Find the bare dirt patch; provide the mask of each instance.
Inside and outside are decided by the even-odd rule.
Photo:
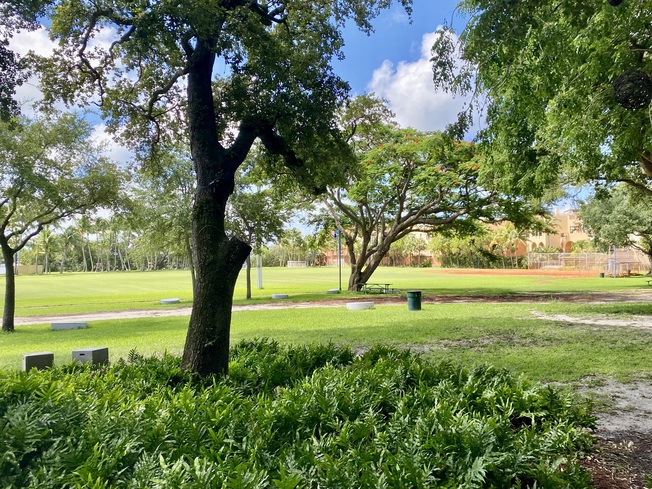
[[[650,487],[646,483],[652,475],[652,383],[643,381],[625,384],[610,380],[605,380],[596,386],[580,388],[580,392],[601,402],[601,407],[595,412],[598,418],[596,432],[597,442],[593,450],[584,460],[583,465],[591,471],[593,481],[598,489],[636,489]]]

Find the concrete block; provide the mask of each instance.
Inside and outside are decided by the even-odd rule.
[[[374,302],[348,302],[350,303],[346,303],[346,308],[349,310],[361,310],[372,309],[374,306]]]
[[[286,299],[288,298],[288,294],[272,294],[272,299]]]
[[[98,348],[89,348],[72,351],[72,360],[82,363],[86,363],[90,362],[92,365],[107,364],[109,360],[108,351],[108,347],[102,347]]]
[[[51,323],[51,330],[66,330],[85,329],[87,326],[87,322],[58,322],[56,323]]]
[[[180,303],[180,299],[178,298],[167,298],[169,299],[164,299],[160,300],[160,304],[173,304]]]
[[[32,368],[36,368],[40,370],[49,367],[53,367],[54,354],[51,352],[36,352],[34,353],[28,353],[22,355],[22,363],[23,371],[27,372]]]

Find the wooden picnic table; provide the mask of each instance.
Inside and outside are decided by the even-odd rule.
[[[369,293],[392,293],[395,291],[391,287],[392,283],[365,283],[362,287],[362,292],[366,294]]]

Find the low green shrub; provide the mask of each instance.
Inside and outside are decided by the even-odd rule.
[[[445,362],[432,364],[409,352],[379,346],[357,358],[348,350],[333,345],[285,347],[269,340],[239,343],[232,351],[231,374],[228,378],[200,378],[181,370],[178,357],[144,358],[133,352],[128,360],[108,367],[70,366],[43,371],[0,373],[0,487],[179,488],[202,488],[479,487],[590,487],[587,476],[579,467],[576,459],[591,441],[585,430],[594,421],[589,408],[571,394],[486,366],[462,367]]]

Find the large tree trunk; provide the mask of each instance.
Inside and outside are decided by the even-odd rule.
[[[196,284],[194,290],[193,307],[183,354],[182,367],[204,375],[216,373],[223,374],[228,372],[232,299],[235,285],[243,263],[251,250],[249,246],[235,238],[227,239],[225,235],[209,223],[214,221],[212,214],[204,209],[196,209],[197,217],[193,219],[194,256],[196,273]],[[208,207],[211,203],[205,202],[200,207]]]
[[[197,181],[192,217],[192,236],[194,265],[196,276],[193,305],[182,361],[182,367],[203,375],[228,373],[231,313],[234,287],[243,263],[251,251],[250,246],[234,238],[228,239],[225,233],[224,221],[227,201],[234,188],[234,176],[239,163],[232,154],[228,154],[218,140],[212,88],[212,73],[215,56],[212,45],[200,40],[194,47],[186,46],[187,51],[192,51],[192,64],[189,69],[187,93],[190,143]]]
[[[358,260],[351,265],[351,275],[349,279],[348,291],[359,291],[362,285],[368,281],[381,263],[383,258],[387,255],[389,249],[383,251],[382,249],[365,258],[361,256]]]
[[[7,332],[14,332],[15,301],[15,272],[13,260],[14,254],[8,244],[3,239],[0,244],[5,265],[5,298],[3,314],[2,331]]]

